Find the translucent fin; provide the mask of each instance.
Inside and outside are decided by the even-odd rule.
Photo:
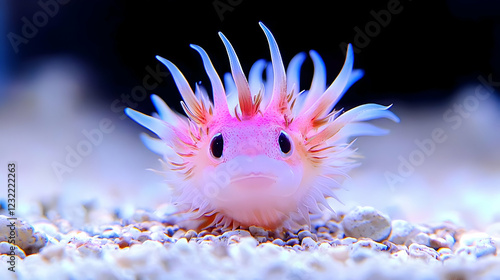
[[[212,87],[213,96],[215,107],[216,113],[223,113],[228,111],[228,108],[225,91],[221,81],[208,55],[204,50],[204,49],[197,45],[191,44],[190,47],[194,49],[199,53],[202,58],[204,66],[210,80]]]
[[[141,125],[147,128],[153,132],[161,138],[170,140],[176,134],[167,126],[165,122],[161,120],[144,114],[130,108],[126,108],[125,113],[132,119]]]
[[[173,126],[178,126],[182,120],[180,115],[172,110],[170,108],[160,97],[154,94],[151,94],[151,99],[161,119],[169,123]]]
[[[325,91],[326,87],[326,68],[324,63],[322,59],[316,51],[312,50],[309,53],[313,61],[314,69],[314,73],[310,88],[306,97],[304,106],[308,107],[315,103]]]
[[[238,94],[239,106],[241,110],[243,117],[249,117],[253,116],[254,109],[250,89],[246,78],[241,67],[239,60],[232,46],[225,36],[219,31],[219,36],[220,36],[226,48],[229,57],[231,68],[232,75],[237,89]]]
[[[304,105],[304,109],[307,110],[305,115],[306,115],[310,118],[319,118],[323,117],[330,112],[331,108],[335,105],[342,96],[344,89],[348,82],[352,71],[354,57],[351,45],[349,43],[346,58],[344,65],[338,76],[326,91],[315,102],[311,107]]]
[[[201,110],[200,105],[196,99],[193,91],[186,80],[186,79],[179,69],[173,63],[158,55],[157,54],[156,59],[157,59],[166,66],[174,78],[175,83],[181,94],[183,99],[187,106],[190,111],[195,114],[202,114]]]
[[[294,56],[290,62],[287,68],[287,88],[289,94],[293,91],[297,95],[300,91],[300,70],[303,63],[306,57],[305,53],[301,52]]]
[[[267,38],[271,54],[271,58],[273,66],[273,94],[269,106],[277,108],[281,107],[282,102],[285,101],[287,92],[286,89],[286,76],[284,67],[280,52],[274,37],[267,27],[260,21],[259,24],[263,30]]]
[[[253,64],[250,70],[249,77],[249,85],[252,96],[254,96],[259,93],[264,86],[264,82],[262,78],[263,72],[266,67],[267,63],[264,59],[260,59]]]

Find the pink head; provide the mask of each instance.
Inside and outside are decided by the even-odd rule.
[[[306,56],[302,52],[292,59],[286,72],[274,37],[264,25],[260,23],[269,42],[272,64],[259,60],[252,66],[248,82],[233,48],[223,34],[219,33],[229,55],[232,75],[226,74],[224,87],[206,52],[199,46],[191,45],[201,56],[212,85],[213,104],[204,88],[197,84],[195,93],[176,66],[164,58],[157,57],[171,72],[183,99],[182,105],[187,117],[172,111],[159,97],[153,95],[152,100],[158,111],[158,115],[148,116],[128,108],[126,112],[132,119],[154,132],[160,139],[143,136],[144,143],[152,150],[163,155],[168,183],[172,188],[174,201],[195,217],[213,216],[213,225],[229,227],[257,225],[269,228],[290,227],[309,222],[309,213],[316,213],[320,211],[318,204],[330,209],[325,197],[335,197],[333,190],[339,187],[339,183],[353,164],[352,156],[354,152],[350,147],[349,138],[364,135],[382,135],[385,131],[363,121],[379,118],[388,118],[398,122],[397,117],[383,106],[375,104],[365,104],[342,114],[332,109],[348,88],[363,75],[362,70],[353,70],[353,52],[349,44],[345,65],[335,81],[326,89],[326,75],[324,63],[315,51],[310,52],[315,68],[311,89],[299,92],[300,67]],[[262,74],[266,67],[267,80],[262,80]]]

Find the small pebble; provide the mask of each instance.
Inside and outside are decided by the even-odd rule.
[[[141,234],[141,231],[137,228],[134,226],[129,228],[127,228],[129,229],[124,231],[127,232],[131,235],[132,238],[137,240]]]
[[[388,238],[391,231],[391,222],[389,218],[372,207],[360,207],[358,206],[346,215],[342,221],[342,225],[347,236],[358,238],[369,238],[377,241],[381,241]]]
[[[408,250],[409,256],[416,258],[422,259],[428,261],[435,259],[438,259],[439,255],[435,250],[426,246],[414,243],[409,246]]]
[[[173,239],[178,239],[184,237],[186,233],[186,231],[182,229],[180,229],[176,231],[175,232],[171,237],[175,238]],[[169,234],[168,234],[169,236],[171,235]]]
[[[329,230],[331,234],[335,236],[342,232],[342,228],[341,225],[334,221],[327,221],[325,225]]]
[[[386,240],[381,243],[387,246],[387,251],[392,254],[393,253],[398,252],[402,250],[403,250],[407,251],[407,247],[403,245],[395,244],[389,241]]]
[[[279,238],[275,239],[271,242],[274,244],[279,246],[283,246],[281,247],[285,246],[285,242],[281,239]]]
[[[321,226],[317,228],[317,232],[320,233],[329,233],[330,231],[328,228],[324,226]]]
[[[330,252],[329,252],[334,259],[341,262],[344,262],[348,260],[350,255],[350,249],[347,247],[349,246],[340,246],[336,247],[332,247]]]
[[[386,251],[388,247],[386,245],[372,241],[373,240],[361,240],[349,246],[351,251],[350,255],[351,257],[354,261],[359,262],[369,257],[375,256],[376,252]]]
[[[156,241],[162,242],[168,240],[169,238],[165,233],[156,231],[154,232],[152,232],[150,238],[151,236],[151,240]]]
[[[119,234],[115,231],[111,229],[110,230],[106,230],[99,235],[102,238],[108,238],[106,239],[114,238],[118,238],[119,236]]]
[[[254,236],[255,239],[260,243],[264,243],[268,241],[268,238],[264,236]]]
[[[263,236],[267,238],[269,237],[268,232],[263,228],[254,226],[250,226],[249,229],[250,233],[254,236]]]
[[[444,261],[452,257],[453,257],[453,251],[449,248],[441,248],[437,250],[437,252],[439,255],[439,260]]]
[[[137,239],[137,241],[141,242],[141,243],[146,241],[147,240],[151,240],[151,238],[149,234],[150,233],[144,234],[144,233],[140,235]]]
[[[1,243],[0,241],[0,254],[10,255],[13,254],[16,256],[21,257],[19,258],[24,259],[26,256],[24,251],[16,245],[6,242],[2,241]]]
[[[302,240],[301,246],[305,249],[309,250],[313,249],[317,249],[318,247],[317,242],[315,241],[310,237],[304,237]]]
[[[389,239],[389,241],[394,243],[397,244],[403,245],[418,232],[416,228],[410,223],[406,221],[402,220],[394,220],[391,222],[392,230]]]
[[[198,235],[196,231],[192,230],[188,230],[184,235],[184,236],[188,241],[192,240],[190,239],[198,236]]]
[[[360,240],[357,242],[352,244],[351,247],[352,249],[361,248],[368,248],[375,251],[386,251],[388,250],[388,246],[384,244],[372,241],[372,240],[367,239],[365,240]]]
[[[288,240],[287,239],[286,245],[288,246],[292,246],[296,245],[300,243],[298,238],[292,238]]]
[[[165,228],[165,230],[166,234],[170,237],[173,237],[174,233],[179,230],[179,227],[175,226],[169,226]]]
[[[456,254],[459,255],[472,255],[476,257],[476,258],[480,258],[489,255],[495,255],[497,250],[493,241],[492,238],[479,238],[475,237],[471,245],[464,245],[457,249]],[[470,244],[470,240],[466,240],[465,244]]]
[[[417,234],[412,240],[414,244],[415,243],[429,247],[430,247],[430,236],[426,233],[420,232],[422,233]]]
[[[339,244],[342,245],[350,245],[355,243],[356,241],[357,243],[357,239],[355,238],[350,237],[346,237],[346,238],[339,240]]]
[[[26,222],[22,220],[18,219],[14,221],[8,219],[9,217],[0,214],[0,242],[4,241],[8,241],[10,236],[13,234],[15,235],[16,244],[24,251],[26,255],[37,253],[47,244],[47,238],[45,233],[35,232],[34,228]]]

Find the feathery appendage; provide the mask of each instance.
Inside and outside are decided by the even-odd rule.
[[[229,57],[232,72],[224,74],[224,86],[205,51],[197,45],[191,45],[200,55],[212,86],[213,104],[204,88],[197,85],[194,92],[178,68],[171,62],[161,57],[157,57],[170,71],[183,99],[182,106],[187,117],[173,111],[155,94],[151,98],[159,114],[150,117],[129,108],[124,111],[128,116],[156,134],[159,138],[142,135],[142,140],[149,149],[163,156],[164,174],[172,191],[173,199],[183,211],[190,213],[193,219],[211,217],[211,226],[234,227],[255,225],[271,228],[290,228],[309,223],[309,213],[320,213],[319,204],[331,210],[325,198],[335,196],[334,191],[355,163],[350,138],[367,135],[382,135],[388,132],[364,121],[385,118],[398,122],[398,117],[388,110],[390,106],[371,104],[362,105],[343,113],[333,108],[350,86],[363,76],[363,70],[353,69],[353,53],[351,45],[348,46],[345,64],[334,82],[328,88],[326,84],[326,69],[323,61],[317,52],[313,51],[309,53],[314,65],[314,73],[309,90],[300,91],[300,68],[306,57],[305,53],[300,53],[291,60],[286,71],[275,39],[267,27],[260,23],[268,42],[271,55],[271,64],[261,59],[253,65],[247,80],[234,49],[225,36],[219,33]],[[266,79],[262,78],[266,70]]]

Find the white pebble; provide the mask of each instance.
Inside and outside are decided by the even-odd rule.
[[[317,249],[318,247],[316,241],[315,241],[310,237],[304,237],[302,240],[301,246],[305,249],[310,249],[308,250]]]
[[[430,236],[427,234],[422,232],[418,234],[411,240],[415,243],[426,246],[430,246]]]
[[[426,246],[414,243],[409,246],[409,255],[412,257],[422,259],[428,261],[434,260],[438,259],[438,253],[432,248],[430,248]]]
[[[11,244],[7,242],[0,242],[0,254],[10,255],[12,251],[14,254],[22,259],[24,259],[26,256],[23,250],[21,249],[16,245]]]
[[[402,220],[393,220],[391,224],[392,224],[392,231],[389,238],[389,241],[396,244],[402,245],[404,244],[418,232],[414,225],[406,221]]]
[[[371,207],[362,207],[358,206],[344,217],[342,224],[345,232],[347,236],[358,238],[370,238],[376,241],[381,241],[387,239],[387,238],[391,232],[391,223],[390,218]]]

